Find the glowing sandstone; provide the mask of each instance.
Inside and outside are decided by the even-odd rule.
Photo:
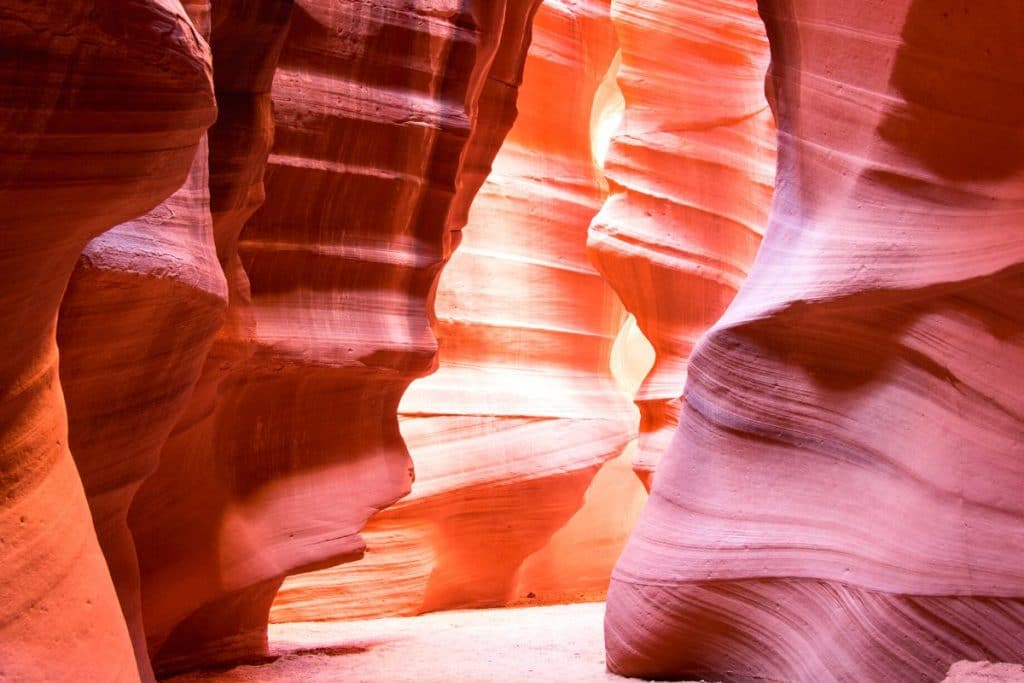
[[[209,482],[190,478],[189,472],[175,472],[173,468],[189,461],[178,456],[178,448],[194,448],[192,439],[204,438],[217,404],[219,386],[234,367],[252,355],[253,320],[249,303],[249,282],[238,255],[238,236],[244,224],[264,199],[263,174],[274,133],[270,86],[284,39],[288,31],[292,3],[285,0],[263,1],[257,13],[243,0],[236,2],[216,2],[211,17],[216,89],[218,101],[218,122],[210,131],[210,211],[218,259],[227,281],[230,303],[225,320],[213,342],[190,401],[161,453],[161,470],[140,491],[134,503],[130,521],[137,548],[142,576],[144,618],[149,649],[159,668],[166,668],[164,623],[181,603],[180,588],[171,583],[153,588],[153,570],[180,550],[181,539],[222,524],[216,508],[198,506],[179,520],[163,516],[167,512],[180,514],[173,501],[189,499],[177,489],[208,486]],[[231,656],[232,650],[216,640],[221,637],[238,644],[243,655],[254,628],[242,617],[231,626],[216,624],[223,632],[208,634],[198,628],[186,646],[191,657],[185,664]],[[217,567],[218,556],[191,558],[200,566]],[[217,458],[231,462],[218,453],[204,453],[214,466]],[[205,650],[204,638],[214,640],[213,655]],[[219,590],[215,582],[206,589]]]
[[[500,606],[524,597],[539,601],[603,597],[611,567],[624,541],[631,512],[641,500],[642,490],[633,477],[617,469],[603,485],[601,499],[578,520],[558,552],[544,552],[551,536],[580,510],[597,469],[621,452],[634,431],[635,413],[615,385],[610,372],[611,345],[623,319],[621,304],[586,259],[587,228],[606,195],[590,142],[593,99],[614,57],[615,39],[606,2],[594,1],[572,5],[547,1],[538,12],[518,103],[519,115],[473,207],[460,246],[441,277],[435,304],[441,363],[438,373],[414,383],[401,403],[402,429],[418,475],[411,495],[375,516],[364,533],[370,550],[361,562],[287,580],[275,605],[274,620],[293,621],[419,613],[444,608]]]
[[[273,130],[270,88],[292,7],[291,2],[190,2],[194,27],[177,2],[130,3],[120,15],[102,3],[88,12],[72,3],[0,9],[8,64],[12,113],[5,128],[5,261],[22,290],[11,290],[7,329],[20,331],[4,366],[12,389],[3,430],[12,514],[18,529],[8,586],[17,574],[26,605],[94,604],[92,617],[80,625],[74,609],[61,610],[70,629],[87,632],[69,652],[68,665],[112,679],[135,676],[126,636],[68,452],[53,340],[57,305],[75,260],[89,238],[119,223],[90,244],[63,304],[60,337],[77,460],[130,629],[137,638],[140,673],[149,679],[142,629],[160,671],[262,652],[270,597],[285,573],[358,557],[363,544],[356,533],[370,514],[406,492],[411,473],[394,412],[407,383],[433,366],[434,344],[428,325],[435,278],[457,241],[454,237],[511,121],[535,1],[363,5],[299,2],[275,91],[279,139],[269,176],[272,200],[238,235],[263,199],[263,170]],[[11,597],[8,643],[23,650],[26,666],[36,666],[30,640],[52,626]],[[212,26],[221,119],[207,146],[196,141],[213,117],[209,51],[198,32]],[[128,506],[141,578],[123,522]],[[40,224],[62,225],[61,239],[47,241]],[[153,55],[132,46],[135,39],[162,47]],[[45,517],[52,506],[64,515],[64,526]],[[156,466],[160,467],[132,501],[137,486]],[[127,114],[111,105],[128,98]],[[222,327],[225,293],[232,301]],[[159,66],[156,75],[134,62]]]
[[[725,315],[703,339],[691,359],[681,426],[655,477],[650,500],[616,570],[609,596],[606,635],[610,668],[634,676],[666,675],[728,680],[841,681],[939,680],[955,660],[1024,660],[1024,429],[1024,240],[1024,54],[1020,40],[1024,8],[1019,2],[765,0],[761,3],[774,53],[769,89],[780,128],[779,182],[771,222],[751,275]]]
[[[533,0],[464,3],[396,2],[384,3],[296,2],[273,84],[275,139],[266,170],[266,201],[235,235],[246,213],[258,201],[257,174],[226,162],[215,175],[236,188],[213,206],[218,251],[233,291],[227,324],[214,345],[193,400],[162,452],[159,471],[142,486],[129,518],[139,554],[144,622],[156,668],[162,672],[261,654],[265,651],[267,611],[283,576],[361,557],[364,546],[358,533],[369,516],[407,493],[413,470],[398,430],[395,408],[409,381],[431,370],[436,349],[428,318],[434,281],[456,242],[451,237],[514,116],[515,85],[525,53]],[[224,39],[239,54],[264,54],[238,45],[248,35],[275,37],[277,10],[254,16],[239,9],[237,34],[226,18]],[[259,151],[262,70],[255,83],[233,83],[254,109],[252,149]],[[211,149],[230,144],[229,130],[214,130]],[[247,33],[243,19],[256,22],[262,33]],[[221,49],[214,27],[214,53]]]
[[[66,681],[148,680],[147,648],[161,673],[264,653],[268,606],[283,575],[359,557],[365,519],[408,490],[411,470],[394,411],[407,384],[437,364],[430,323],[438,323],[450,361],[406,403],[406,434],[422,454],[419,489],[402,507],[373,521],[380,561],[356,564],[346,600],[398,611],[592,596],[621,533],[639,484],[602,465],[629,438],[628,411],[613,391],[607,365],[620,311],[583,256],[583,230],[604,196],[595,164],[614,91],[605,72],[614,50],[605,4],[554,1],[538,22],[537,83],[481,201],[449,278],[434,287],[512,118],[533,0],[237,1],[233,0],[0,1],[0,523],[0,679]],[[680,433],[654,479],[654,499],[616,574],[608,613],[608,662],[617,671],[730,680],[867,681],[992,678],[1014,668],[952,660],[1024,659],[1022,322],[1024,307],[1024,81],[1018,3],[939,0],[764,0],[776,60],[771,95],[783,128],[779,195],[765,247],[740,296],[694,353]],[[647,436],[667,434],[690,341],[728,300],[751,255],[771,171],[755,46],[765,47],[749,4],[635,2],[615,3],[629,113],[609,159],[613,197],[593,227],[594,256],[657,344],[661,362],[641,396]]]
[[[753,1],[722,0],[674,2],[663,0],[612,0],[612,14],[623,58],[617,79],[626,103],[623,120],[611,143],[605,170],[613,193],[591,226],[590,241],[594,262],[614,288],[656,350],[656,363],[635,397],[641,412],[639,452],[633,466],[646,485],[677,424],[687,359],[697,338],[720,316],[739,288],[755,255],[770,205],[774,162],[774,127],[762,85],[768,60],[767,40]]]
[[[223,323],[228,291],[215,251],[209,205],[207,140],[203,137],[184,186],[148,214],[115,227],[92,240],[83,251],[62,302],[58,330],[61,376],[69,418],[69,443],[88,498],[94,524],[129,628],[140,672],[145,680],[152,680],[142,619],[136,551],[127,523],[127,511],[141,482],[156,470],[161,448],[188,401],[214,336]],[[195,1],[185,6],[197,29],[208,37],[208,3]]]
[[[56,334],[58,308],[65,286],[86,243],[104,230],[147,213],[182,185],[193,162],[200,137],[214,117],[209,50],[179,3],[173,0],[134,1],[114,4],[67,0],[44,3],[7,2],[0,5],[0,32],[4,49],[0,54],[0,182],[0,346],[0,607],[0,676],[8,680],[138,681],[138,674],[128,634],[68,446],[67,419],[58,374]]]

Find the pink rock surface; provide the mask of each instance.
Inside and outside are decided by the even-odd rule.
[[[209,556],[175,555],[206,550],[199,542],[223,524],[216,494],[206,506],[197,497],[219,483],[205,468],[220,469],[222,477],[231,477],[230,459],[210,451],[221,383],[252,354],[253,321],[249,299],[249,282],[238,254],[238,233],[264,199],[263,177],[274,129],[270,89],[278,58],[288,30],[292,4],[283,0],[263,1],[256,6],[243,0],[215,3],[211,15],[215,81],[219,112],[217,124],[210,130],[209,209],[218,261],[227,282],[229,305],[224,323],[217,331],[188,404],[161,451],[161,467],[135,498],[129,521],[136,544],[142,577],[143,614],[149,651],[159,669],[166,668],[167,621],[177,618],[195,602],[224,589],[216,578],[220,559],[214,545]],[[210,632],[197,628],[180,636],[189,655],[181,665],[235,652],[245,653],[253,640],[260,643],[258,603],[253,618],[239,608],[240,617],[227,624],[211,621]],[[191,561],[210,573],[183,571],[180,588],[171,575],[161,574],[163,562],[173,567]],[[197,575],[208,582],[200,589],[193,588]],[[182,515],[181,505],[194,506]],[[214,654],[207,653],[207,639]]]
[[[462,607],[502,606],[520,599],[540,602],[603,596],[611,568],[628,532],[630,514],[643,498],[642,488],[630,476],[606,483],[599,510],[577,520],[557,552],[547,546],[554,533],[579,511],[596,472],[631,440],[636,416],[610,375],[611,346],[623,320],[621,304],[586,259],[587,227],[607,194],[590,140],[595,95],[611,64],[616,47],[607,0],[577,3],[545,2],[537,14],[518,103],[519,115],[470,213],[461,244],[440,279],[435,304],[440,370],[412,386],[400,405],[401,428],[418,474],[411,495],[375,516],[364,533],[370,550],[361,562],[286,580],[271,616],[278,621],[302,621],[407,614]],[[569,573],[562,572],[581,546],[589,548]]]
[[[942,683],[1019,683],[1024,682],[1024,665],[1019,664],[959,661],[952,666]]]
[[[89,240],[106,229],[147,213],[183,184],[201,136],[214,117],[209,51],[177,0],[134,0],[118,4],[66,1],[44,3],[7,2],[0,5],[0,103],[0,272],[4,273],[0,292],[0,524],[0,676],[7,680],[138,681],[138,675],[127,628],[92,525],[82,485],[68,449],[67,415],[59,381],[56,336],[58,306],[79,255]]]
[[[622,55],[618,83],[626,102],[622,122],[612,140],[605,168],[613,192],[590,228],[590,247],[595,264],[615,289],[656,351],[656,362],[635,397],[641,411],[640,442],[634,468],[646,485],[676,428],[688,357],[697,338],[721,315],[743,281],[756,252],[770,206],[775,155],[773,119],[764,96],[763,81],[769,55],[763,24],[757,16],[755,3],[724,0],[675,2],[664,0],[613,0],[611,7]]]
[[[114,227],[89,242],[83,251],[61,303],[58,331],[61,381],[68,410],[70,447],[87,495],[94,523],[131,635],[142,678],[152,680],[141,611],[138,564],[127,520],[128,509],[141,482],[156,470],[162,446],[186,405],[217,330],[222,326],[228,290],[216,255],[209,204],[207,140],[203,137],[184,186],[146,215]],[[185,7],[198,31],[209,37],[209,3],[203,1],[187,3]]]
[[[87,244],[62,301],[58,332],[62,382],[69,415],[69,443],[89,500],[95,527],[130,628],[141,672],[149,675],[139,591],[138,565],[127,521],[128,509],[141,482],[156,470],[162,445],[188,402],[214,335],[222,324],[228,291],[215,254],[208,202],[206,142],[204,138],[185,186],[148,214],[107,231]]]
[[[161,673],[267,655],[267,615],[283,577],[362,557],[368,519],[369,558],[337,572],[303,574],[280,597],[280,619],[373,615],[599,597],[644,490],[625,470],[635,413],[613,382],[617,367],[642,368],[644,356],[616,355],[637,330],[611,291],[616,289],[654,346],[658,361],[637,398],[643,414],[638,470],[654,493],[614,575],[606,625],[608,667],[626,675],[748,681],[988,680],[1018,676],[1020,666],[967,660],[1024,660],[1024,252],[1024,7],[1014,0],[760,0],[774,59],[767,90],[780,126],[779,187],[765,240],[747,279],[772,185],[772,124],[761,89],[767,44],[752,1],[548,0],[527,61],[535,0],[96,0],[0,0],[0,534],[0,680],[149,681]],[[460,671],[471,680],[604,680],[603,661],[575,656],[582,622],[544,611],[523,619],[457,615],[352,631],[411,637],[412,649],[366,647],[371,680],[455,680],[462,662],[493,644],[517,661],[478,657]],[[262,671],[268,675],[361,676],[328,653],[314,667]],[[395,415],[408,385],[439,365],[442,369],[404,398],[401,426],[420,471],[412,496],[381,512],[409,491],[414,471]],[[429,628],[476,629],[446,642]],[[301,627],[336,641],[336,627]],[[604,157],[623,100],[623,123]]]
[[[617,673],[748,680],[821,681],[939,680],[957,659],[1024,660],[1024,460],[1020,387],[1024,376],[1024,246],[1019,233],[1024,211],[1024,55],[1018,38],[1024,10],[1018,2],[969,3],[950,0],[877,2],[761,1],[774,56],[768,88],[780,128],[779,177],[771,221],[750,277],[724,316],[700,342],[690,361],[681,425],[654,478],[651,498],[615,572],[609,595],[606,635],[609,667]]]
[[[266,4],[255,15],[244,3],[214,16],[213,53],[226,55],[222,99],[243,121],[241,128],[215,128],[211,134],[214,232],[231,291],[228,321],[215,342],[190,405],[162,451],[159,470],[141,487],[129,519],[139,555],[145,628],[158,673],[257,655],[265,651],[267,611],[283,576],[361,557],[364,544],[358,533],[369,516],[407,493],[413,471],[394,414],[408,382],[432,369],[437,348],[428,323],[435,279],[456,242],[452,235],[511,123],[534,0],[503,2],[396,2],[372,4],[297,1],[279,60],[258,61],[251,70],[232,68],[231,55],[273,54],[288,12],[282,4]],[[272,90],[275,130],[265,181],[265,202],[246,220],[260,200],[260,167],[269,137],[265,84],[276,63]]]

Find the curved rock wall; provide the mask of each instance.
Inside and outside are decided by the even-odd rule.
[[[780,126],[779,187],[765,240],[745,284],[772,182],[771,119],[760,90],[766,42],[751,1],[550,0],[540,16],[518,123],[485,185],[492,161],[512,124],[536,0],[218,0],[0,1],[0,564],[0,676],[17,680],[137,681],[174,670],[264,654],[268,611],[282,578],[362,556],[366,520],[408,492],[414,474],[395,412],[409,383],[439,363],[432,325],[441,332],[442,370],[406,397],[402,426],[420,465],[416,493],[371,521],[371,556],[354,570],[301,576],[278,603],[283,618],[372,614],[595,597],[642,488],[616,474],[632,412],[614,387],[609,367],[623,309],[587,261],[586,226],[611,191],[590,229],[590,255],[654,345],[658,361],[637,398],[643,414],[639,473],[654,493],[611,583],[606,631],[609,667],[624,674],[725,680],[874,681],[939,678],[955,660],[1024,659],[1024,428],[1024,241],[1024,49],[1024,9],[1015,0],[760,0],[773,51],[768,93]],[[604,132],[613,122],[616,33],[626,111],[602,176]],[[437,283],[468,222],[464,249]],[[688,359],[694,340],[728,306]]]
[[[249,71],[228,67],[223,102],[243,121],[243,152],[231,151],[236,128],[213,129],[213,213],[218,252],[232,286],[228,322],[216,341],[190,406],[163,450],[159,469],[139,491],[129,518],[139,554],[145,626],[158,672],[259,655],[265,651],[267,611],[285,575],[360,558],[365,544],[358,533],[370,515],[408,493],[413,468],[398,430],[396,406],[410,381],[434,368],[436,347],[428,319],[435,280],[456,242],[452,236],[511,123],[534,1],[455,3],[340,3],[296,1],[273,79],[274,141],[267,165],[265,201],[246,222],[259,200],[258,168],[265,149],[266,75],[276,65],[268,59]],[[256,16],[240,2],[236,19],[214,14],[214,55],[253,54],[260,35],[273,45],[286,10],[270,3]]]
[[[64,0],[50,3],[8,2],[0,6],[0,102],[0,273],[0,346],[0,523],[0,659],[3,676],[11,680],[138,681],[138,674],[129,638],[68,446],[68,423],[58,375],[56,334],[58,307],[79,255],[91,237],[150,211],[185,182],[202,134],[214,118],[210,55],[205,43],[177,0],[134,0],[115,4]],[[120,452],[109,457],[120,467]]]
[[[400,406],[401,428],[416,466],[417,479],[411,495],[376,516],[366,529],[369,552],[361,562],[287,580],[274,606],[274,620],[293,621],[419,613],[438,609],[505,605],[522,597],[544,600],[602,596],[610,569],[626,534],[613,520],[635,508],[643,490],[634,481],[604,489],[603,516],[595,515],[574,534],[591,549],[575,576],[559,575],[559,564],[550,558],[522,572],[524,559],[544,548],[554,533],[579,511],[596,471],[630,442],[634,414],[610,375],[610,348],[623,319],[619,302],[586,259],[586,233],[606,194],[591,144],[592,105],[616,49],[607,0],[578,3],[545,2],[538,12],[518,104],[519,115],[470,214],[461,245],[440,279],[435,308],[440,349],[440,370],[410,387]]]
[[[1020,661],[1024,656],[1024,450],[1024,404],[1018,391],[1024,375],[1024,54],[1020,40],[1024,7],[1013,1],[900,0],[851,3],[834,0],[761,0],[773,52],[769,86],[780,128],[779,182],[770,224],[750,277],[725,315],[701,341],[691,360],[680,429],[657,471],[649,504],[616,569],[608,601],[606,636],[610,669],[628,675],[698,677],[727,680],[844,681],[938,680],[956,659]]]
[[[407,492],[412,470],[394,417],[399,398],[410,380],[433,369],[436,344],[428,328],[436,277],[457,242],[458,230],[511,122],[535,1],[354,4],[268,0],[129,2],[115,10],[112,4],[10,2],[0,8],[7,101],[3,132],[4,263],[16,284],[6,288],[5,398],[0,433],[5,475],[3,541],[14,550],[0,586],[21,586],[4,600],[3,646],[20,649],[3,673],[49,675],[33,641],[55,625],[22,605],[61,612],[75,636],[64,665],[111,680],[152,678],[146,648],[160,672],[262,653],[269,603],[283,575],[360,556],[359,528],[372,513]],[[61,375],[70,411],[70,436],[57,374],[56,311],[67,284],[60,315]],[[210,51],[201,33],[212,41],[220,122],[200,141],[214,114]],[[99,538],[93,530],[67,445],[69,437]],[[90,618],[63,603],[93,605]],[[276,129],[277,140],[264,187],[264,170]],[[139,662],[133,666],[127,631],[134,637]],[[121,599],[121,617],[100,547]]]
[[[764,96],[763,81],[768,59],[767,40],[754,3],[734,0],[688,1],[613,0],[610,6],[622,54],[618,82],[626,102],[622,122],[612,140],[605,169],[613,193],[591,225],[590,246],[594,263],[614,288],[656,350],[656,362],[635,397],[641,412],[640,440],[634,468],[647,486],[658,459],[667,447],[677,423],[688,358],[696,340],[721,315],[743,281],[756,252],[771,201],[775,146],[773,119]]]
[[[229,304],[224,323],[216,333],[187,406],[161,450],[159,470],[141,488],[133,504],[129,520],[138,553],[142,582],[143,615],[149,650],[158,670],[169,668],[163,648],[173,621],[196,602],[223,589],[218,578],[221,560],[215,545],[201,545],[222,524],[216,495],[205,505],[200,498],[221,483],[209,475],[209,468],[221,469],[222,477],[231,477],[230,458],[210,451],[221,383],[252,355],[253,326],[248,279],[237,250],[240,231],[265,198],[264,172],[275,129],[270,87],[288,29],[293,4],[287,0],[214,2],[211,15],[215,84],[219,112],[217,123],[210,129],[209,209],[218,261],[227,281]],[[257,652],[265,637],[259,633],[259,604],[254,605],[255,618],[240,608],[240,615],[230,623],[213,622],[209,632],[198,628],[183,635],[188,656],[170,665],[180,667]],[[183,570],[176,584],[173,575],[161,574],[165,564],[173,569],[190,562],[209,573]],[[196,589],[197,576],[206,584]],[[193,460],[180,456],[183,449]]]
[[[68,411],[69,444],[87,495],[94,523],[133,641],[139,669],[145,679],[152,679],[142,619],[136,551],[127,524],[127,511],[141,482],[156,470],[161,447],[186,405],[214,336],[223,322],[227,291],[223,273],[216,257],[209,204],[207,139],[203,136],[184,186],[148,214],[110,229],[85,246],[62,301],[58,327],[61,379]],[[209,5],[206,1],[186,3],[185,8],[197,29],[209,38]]]

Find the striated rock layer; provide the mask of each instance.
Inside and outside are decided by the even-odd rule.
[[[609,667],[626,675],[700,677],[733,681],[832,681],[939,680],[956,659],[1024,661],[1024,402],[1018,390],[1024,380],[1024,56],[1020,40],[1024,6],[1011,0],[980,4],[957,0],[761,0],[773,55],[769,88],[780,129],[779,181],[769,229],[750,276],[726,314],[702,340],[691,359],[680,428],[655,475],[651,498],[614,574],[605,626]]]
[[[767,39],[752,0],[670,1],[612,0],[612,15],[622,52],[618,82],[626,102],[622,122],[612,140],[605,168],[613,193],[591,226],[590,245],[593,261],[614,288],[656,350],[655,364],[635,397],[641,412],[640,441],[634,468],[646,485],[676,428],[688,357],[697,338],[722,314],[740,286],[757,249],[770,205],[775,152],[773,119],[764,96],[763,79],[768,60]]]
[[[196,496],[206,495],[232,475],[230,456],[210,450],[220,383],[252,353],[253,322],[249,304],[249,283],[238,253],[238,238],[243,225],[264,200],[263,175],[274,132],[271,83],[289,25],[292,7],[290,0],[214,2],[210,19],[219,120],[209,133],[209,211],[217,257],[227,283],[229,303],[224,324],[217,330],[187,406],[161,450],[159,469],[138,492],[129,519],[138,554],[142,582],[143,616],[149,652],[158,669],[166,668],[164,650],[170,620],[179,619],[196,602],[223,589],[219,576],[221,561],[216,545],[200,544],[223,525],[216,493],[205,506]],[[256,637],[247,629],[259,629],[258,604],[255,627],[245,620],[245,612],[230,624],[214,623],[212,635],[200,629],[185,634],[193,663],[208,657],[205,640],[210,637],[242,642],[242,648]],[[179,569],[189,563],[203,567],[209,574]],[[177,579],[171,574],[162,574],[164,564],[183,573]],[[191,461],[178,453],[181,448],[190,450]],[[252,561],[258,561],[260,549],[252,547]],[[213,642],[215,654],[224,648],[220,642]],[[219,480],[210,475],[210,469],[221,472]]]
[[[440,280],[435,308],[440,349],[440,371],[414,384],[401,403],[401,429],[416,465],[417,479],[411,495],[375,516],[366,529],[369,552],[361,562],[287,580],[271,615],[279,622],[421,613],[445,608],[499,606],[524,597],[547,601],[602,594],[627,531],[617,521],[635,509],[644,492],[632,477],[605,483],[600,507],[572,528],[573,539],[561,539],[561,552],[523,565],[529,555],[543,551],[554,533],[578,512],[596,471],[630,441],[635,416],[609,374],[611,346],[622,321],[621,304],[586,259],[586,228],[606,196],[591,144],[592,107],[616,49],[607,0],[577,3],[545,2],[538,12],[518,104],[519,115],[471,211],[462,242]],[[579,552],[579,545],[588,548],[572,574],[562,574],[566,553]]]
[[[185,182],[203,132],[214,118],[210,55],[205,43],[177,0],[133,0],[116,4],[65,1],[44,3],[12,2],[0,4],[0,212],[0,346],[0,536],[0,677],[10,680],[138,681],[138,674],[128,634],[68,446],[68,421],[58,376],[57,315],[62,295],[85,243],[103,231],[147,213]],[[123,498],[117,490],[148,465],[142,461],[131,474],[94,472],[90,492],[108,491],[123,514]],[[115,442],[102,444],[115,471],[125,464]],[[105,549],[118,521],[114,510],[99,531]],[[109,264],[118,258],[115,248],[92,261]],[[187,191],[178,195],[179,207],[190,203]],[[119,335],[120,328],[109,328],[106,335]]]
[[[142,618],[135,548],[127,524],[128,508],[141,482],[156,470],[161,447],[188,401],[212,341],[222,322],[227,299],[226,282],[215,252],[209,204],[207,139],[203,137],[184,186],[146,215],[115,227],[92,240],[83,251],[62,301],[58,327],[61,379],[68,411],[70,447],[83,482],[95,526],[133,641],[138,667],[144,679],[152,679]],[[195,1],[184,5],[198,31],[209,37],[209,2]]]
[[[217,253],[227,274],[230,296],[227,322],[216,339],[192,399],[162,451],[159,469],[139,490],[129,518],[139,557],[144,624],[158,673],[264,653],[268,609],[283,576],[361,557],[364,544],[358,532],[373,513],[408,493],[413,471],[394,416],[407,383],[433,369],[436,345],[428,324],[435,280],[457,241],[455,234],[515,114],[514,102],[536,0],[351,3],[302,0],[294,3],[215,3],[213,39],[219,100],[227,118],[211,132],[211,202]],[[270,101],[273,105],[274,139],[264,178],[266,199],[260,208],[262,163],[270,140]],[[290,13],[290,29],[277,54]]]

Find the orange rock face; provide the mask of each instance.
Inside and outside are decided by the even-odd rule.
[[[558,551],[544,552],[552,535],[579,511],[596,471],[631,441],[636,417],[610,375],[610,348],[623,319],[620,303],[587,260],[586,229],[607,194],[590,143],[595,95],[612,62],[616,43],[606,1],[574,4],[546,2],[538,12],[518,104],[519,115],[471,211],[461,244],[441,278],[435,304],[441,369],[412,386],[400,406],[401,428],[416,466],[417,479],[411,495],[375,516],[365,532],[370,551],[361,562],[287,580],[275,605],[274,619],[285,621],[409,614],[448,608],[504,605],[521,598],[544,601],[602,597],[610,570],[628,530],[618,523],[642,500],[643,490],[629,477],[606,483],[599,513],[584,513]],[[580,550],[573,543],[589,548],[569,575],[561,563]]]
[[[222,324],[227,294],[225,282],[215,254],[208,202],[206,140],[202,141],[186,185],[147,215],[107,231],[86,246],[62,302],[58,331],[62,383],[69,414],[69,443],[89,500],[93,521],[133,637],[141,671],[148,670],[135,549],[127,523],[127,511],[141,482],[156,470],[161,447],[187,403],[215,333]]]
[[[541,0],[0,0],[0,680],[130,682],[267,654],[267,619],[282,580],[275,619],[321,619],[598,598],[647,492],[629,470],[642,375],[637,471],[653,493],[611,578],[605,632],[609,669],[634,676],[737,681],[991,680],[1016,676],[1024,653],[1024,200],[1024,8],[1018,0],[759,0],[717,0],[548,0],[533,21]],[[772,113],[778,121],[777,192],[768,218],[776,145]],[[654,351],[638,352],[641,330]]]
[[[428,321],[434,282],[455,243],[451,236],[514,117],[515,88],[526,47],[533,1],[436,7],[434,3],[373,5],[296,2],[273,80],[274,140],[267,164],[264,202],[246,222],[246,215],[259,200],[258,167],[265,152],[265,69],[275,68],[270,60],[259,63],[247,82],[244,68],[231,69],[229,54],[262,54],[257,37],[275,44],[285,8],[254,17],[240,4],[235,17],[214,15],[213,53],[225,49],[228,86],[221,95],[243,121],[242,151],[232,152],[234,129],[215,129],[211,138],[217,159],[213,213],[218,251],[233,288],[227,324],[218,337],[192,401],[163,450],[159,468],[135,497],[130,520],[139,555],[144,621],[156,667],[163,672],[263,653],[269,604],[285,575],[359,558],[365,545],[358,533],[369,516],[409,492],[413,467],[399,433],[395,410],[408,382],[432,369],[437,348]]]
[[[108,680],[152,678],[146,649],[160,672],[261,653],[270,599],[287,573],[359,557],[363,544],[357,533],[370,514],[408,492],[412,468],[397,428],[396,406],[410,380],[432,369],[437,345],[428,326],[436,277],[457,242],[457,232],[511,122],[535,0],[477,3],[395,2],[386,6],[304,2],[221,2],[157,0],[90,9],[69,1],[37,7],[11,0],[0,9],[9,110],[3,131],[4,263],[13,277],[6,291],[5,390],[0,436],[5,476],[0,539],[13,550],[0,578],[6,611],[0,643],[20,653],[3,659],[3,675],[65,679],[76,670]],[[75,638],[63,663],[43,662],[37,640],[54,625],[29,606],[62,616]],[[203,33],[213,45],[220,122],[200,141],[214,114],[210,51]],[[58,383],[55,335],[59,335],[63,391]],[[68,453],[67,398],[74,463]]]
[[[249,281],[238,254],[238,237],[245,223],[264,200],[264,172],[273,137],[271,85],[291,15],[291,2],[261,2],[258,12],[247,2],[216,2],[211,16],[215,82],[219,111],[217,124],[210,130],[209,205],[217,257],[227,282],[230,301],[223,325],[218,328],[184,413],[161,448],[160,467],[135,497],[130,517],[141,573],[143,618],[150,655],[159,670],[251,653],[261,645],[259,605],[254,599],[253,616],[243,610],[229,625],[211,619],[209,630],[183,634],[189,657],[168,662],[166,641],[174,619],[181,619],[195,603],[224,590],[223,582],[216,578],[222,570],[216,544],[208,540],[224,523],[217,494],[210,494],[210,489],[223,485],[223,477],[231,477],[230,458],[211,452],[219,409],[221,384],[230,378],[231,371],[251,357],[254,322],[250,304]],[[177,585],[165,568],[180,572]],[[221,472],[221,480],[210,473],[210,469]],[[179,585],[189,592],[185,599],[181,595]],[[204,505],[202,495],[212,496]]]
[[[771,201],[775,146],[772,116],[764,96],[763,81],[768,59],[767,38],[753,2],[715,0],[708,2],[612,0],[612,14],[622,53],[618,82],[626,102],[622,122],[612,140],[605,168],[613,193],[591,226],[590,245],[594,262],[614,288],[656,350],[655,364],[635,397],[642,416],[639,450],[633,466],[646,485],[676,428],[688,357],[697,338],[721,315],[743,281],[756,252]]]
[[[92,240],[83,252],[62,301],[58,328],[61,374],[69,421],[69,443],[88,498],[93,520],[133,641],[138,667],[144,678],[152,678],[142,618],[135,547],[127,524],[127,511],[141,482],[156,470],[160,450],[189,399],[214,336],[223,322],[228,290],[216,256],[209,205],[207,140],[203,137],[184,186],[146,215],[115,227]],[[185,7],[198,31],[209,36],[207,2],[195,2]]]
[[[0,294],[0,392],[0,607],[0,668],[6,680],[139,680],[129,637],[69,449],[67,416],[58,377],[57,318],[62,294],[87,241],[107,229],[149,212],[185,182],[202,133],[214,118],[209,49],[177,1],[169,0],[101,4],[69,1],[47,3],[7,2],[0,9],[0,84],[0,272],[4,273]],[[119,474],[109,483],[114,489],[123,484]],[[120,454],[108,455],[113,463],[120,463]]]
[[[1024,404],[1017,389],[1024,378],[1024,241],[1024,52],[1019,41],[1024,9],[1018,2],[969,3],[950,0],[875,2],[761,1],[773,55],[769,87],[780,129],[779,181],[770,224],[750,277],[725,315],[701,341],[691,360],[680,429],[657,471],[649,503],[616,569],[609,596],[606,629],[609,666],[618,673],[735,680],[840,681],[939,680],[955,660],[1024,660],[1024,456]]]

